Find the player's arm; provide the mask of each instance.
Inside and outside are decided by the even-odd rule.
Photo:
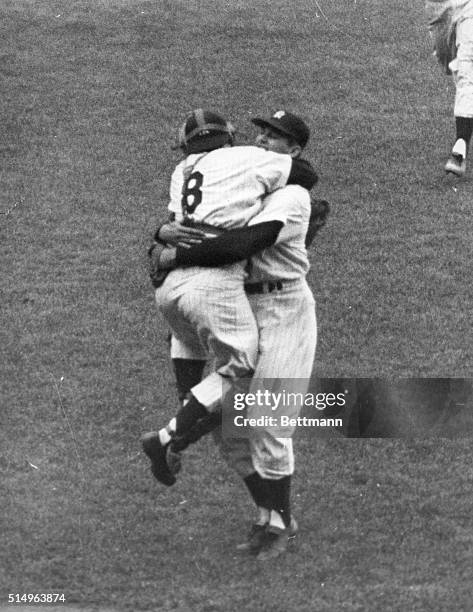
[[[214,238],[208,238],[189,248],[179,246],[175,249],[166,249],[162,255],[161,266],[171,269],[175,267],[196,265],[206,267],[216,267],[233,263],[244,260],[264,249],[274,244],[283,225],[281,221],[268,221],[250,226],[229,230]]]
[[[227,231],[220,236],[184,252],[178,249],[176,256],[176,265],[217,266],[244,260],[282,240],[286,241],[291,240],[293,233],[299,236],[301,223],[304,224],[304,215],[308,216],[310,199],[308,191],[297,186],[288,186],[265,197],[263,210],[251,220],[249,226],[243,228]]]

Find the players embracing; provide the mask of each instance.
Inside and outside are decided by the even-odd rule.
[[[241,227],[200,241],[210,228],[195,223],[187,235],[185,222],[161,228],[157,238],[178,246],[158,254],[158,258],[169,267],[184,266],[169,275],[164,282],[164,293],[168,295],[169,276],[174,292],[176,283],[178,295],[170,310],[163,304],[162,287],[157,289],[157,300],[173,331],[172,357],[180,396],[186,400],[174,419],[159,431],[143,436],[144,450],[151,460],[154,477],[168,485],[175,482],[176,460],[188,444],[215,427],[221,405],[225,380],[254,376],[254,380],[309,379],[313,366],[317,335],[314,299],[305,279],[309,266],[306,249],[306,241],[311,215],[311,202],[307,187],[317,179],[309,165],[299,158],[309,138],[309,129],[298,116],[279,110],[270,118],[252,120],[261,129],[256,141],[258,154],[253,152],[254,147],[242,147],[247,160],[249,148],[255,157],[280,162],[279,155],[291,161],[294,184],[272,190],[267,178],[262,202],[258,202],[259,212],[247,217],[247,225],[227,220],[224,194],[220,193],[216,200],[224,220],[213,217],[212,227]],[[298,530],[290,508],[290,487],[294,464],[292,437],[284,438],[269,430],[250,431],[248,439],[219,439],[223,454],[243,479],[257,507],[257,515],[248,540],[239,548],[257,553],[260,560],[270,559],[285,551],[288,539]],[[236,265],[240,266],[235,278],[245,292],[255,325],[252,329],[246,306],[232,298],[233,314],[242,308],[245,333],[237,338],[225,337],[233,344],[230,351],[213,341],[212,323],[207,320],[201,333],[202,317],[208,319],[210,293],[218,303],[221,274]],[[207,198],[211,202],[212,190],[205,191],[206,182],[198,176],[189,188],[197,186],[203,190],[190,204],[194,213]],[[179,278],[200,274],[205,281],[199,292],[183,290]],[[216,371],[200,381],[208,357],[216,359]],[[183,185],[181,201],[183,211],[188,204],[189,183]],[[227,312],[224,328],[234,330],[235,314],[229,317]],[[239,360],[240,352],[235,352],[235,339],[238,347],[247,346],[246,360]],[[188,303],[184,316],[176,315],[180,301]],[[249,177],[254,170],[254,160],[245,172]],[[314,216],[312,226],[320,225],[320,217]],[[222,308],[215,301],[209,310]],[[245,213],[256,206],[245,204]],[[179,216],[179,209],[170,209]]]

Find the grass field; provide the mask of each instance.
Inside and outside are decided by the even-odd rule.
[[[303,529],[295,549],[276,565],[265,567],[231,553],[252,511],[240,484],[218,458],[210,440],[191,450],[181,484],[163,491],[152,481],[139,448],[139,436],[172,413],[176,405],[165,340],[167,330],[155,311],[144,255],[153,228],[164,216],[170,173],[177,159],[170,147],[184,112],[201,105],[220,109],[251,139],[250,117],[284,107],[305,116],[314,131],[307,155],[321,172],[317,193],[332,202],[332,217],[311,251],[310,283],[316,296],[320,336],[315,372],[319,376],[472,376],[471,283],[473,174],[455,184],[443,177],[443,165],[453,139],[452,85],[432,60],[421,3],[387,3],[380,0],[258,1],[199,0],[146,2],[126,0],[3,0],[0,6],[0,60],[2,128],[0,132],[0,209],[2,266],[0,468],[2,474],[0,572],[0,606],[7,603],[7,593],[64,592],[69,602],[128,610],[231,611],[235,610],[339,612],[412,611],[470,612],[472,608],[471,438],[418,440],[347,440],[335,437],[300,440],[293,498]]]

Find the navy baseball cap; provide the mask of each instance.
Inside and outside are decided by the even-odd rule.
[[[266,119],[257,117],[251,120],[253,124],[261,128],[268,127],[274,128],[277,131],[291,138],[304,149],[310,137],[310,130],[304,121],[299,117],[293,114],[283,110],[278,110],[270,118]]]

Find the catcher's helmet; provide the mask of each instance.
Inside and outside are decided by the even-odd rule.
[[[196,109],[189,113],[184,123],[179,130],[179,146],[186,154],[197,153],[214,150],[228,144],[233,144],[235,129],[226,119],[217,113],[212,111],[200,109]]]

